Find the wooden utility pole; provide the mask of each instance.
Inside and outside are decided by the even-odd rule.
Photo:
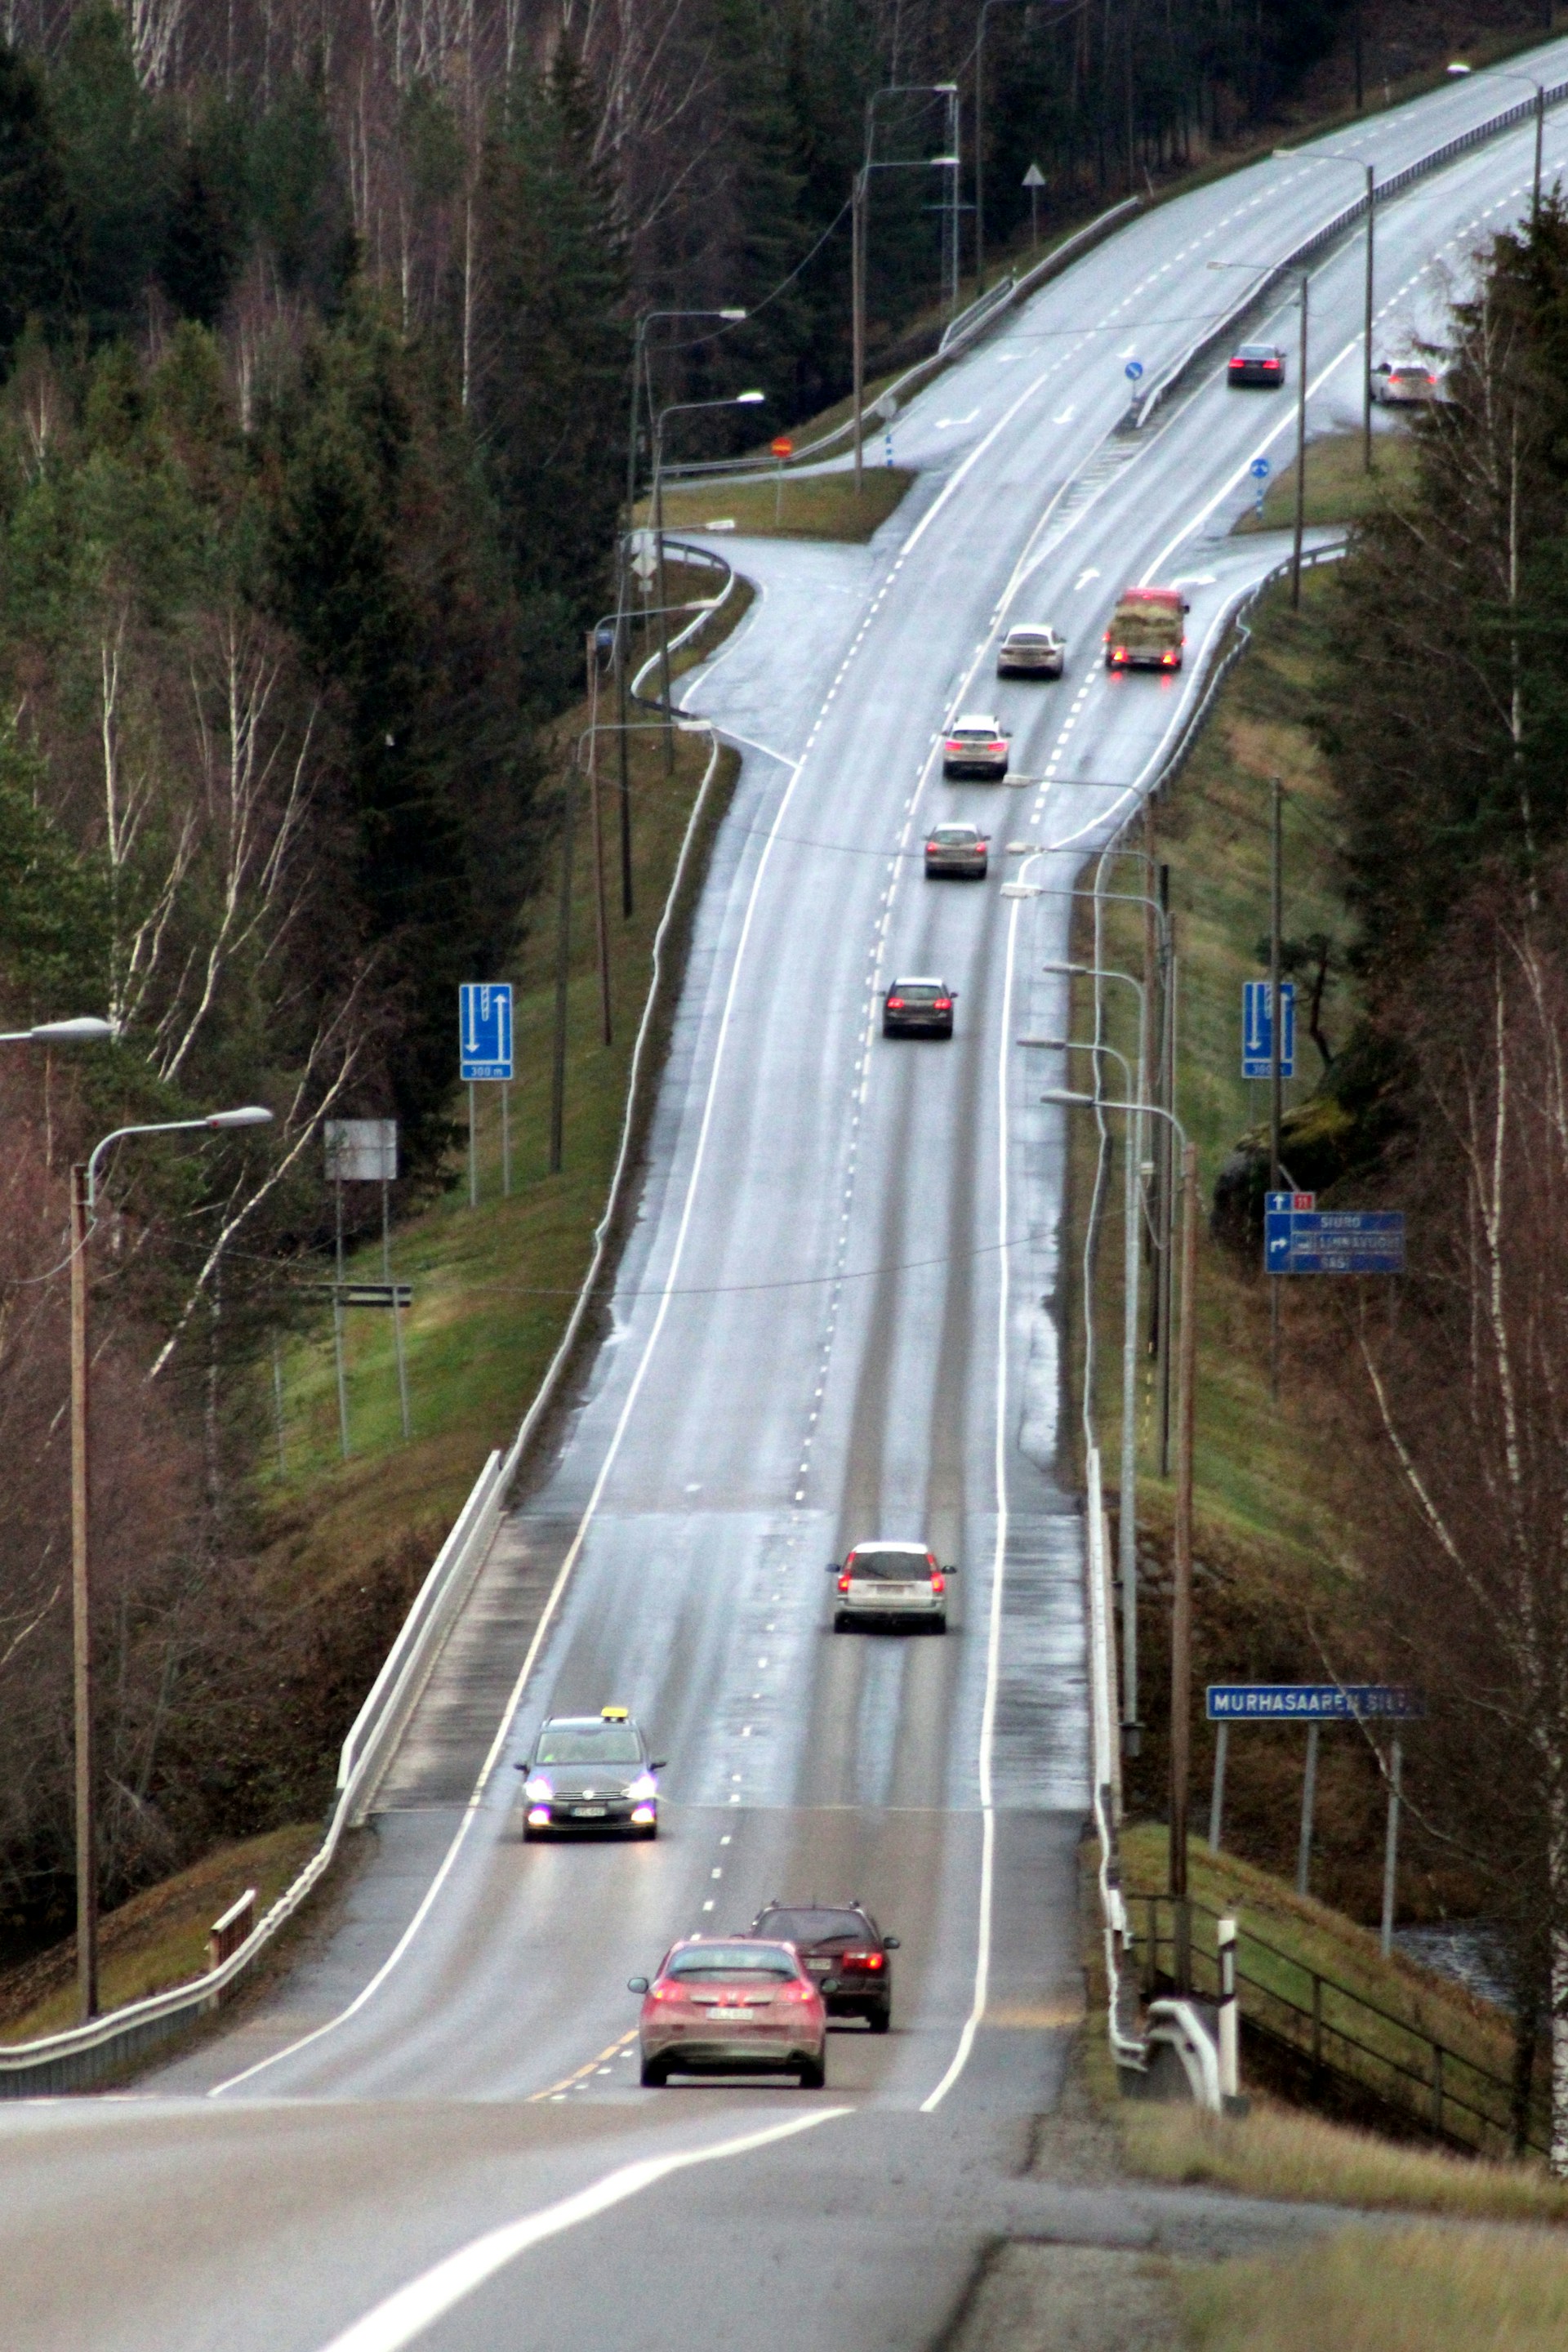
[[[77,1163],[70,1171],[70,1394],[75,1841],[79,1992],[81,2020],[86,2022],[99,2011],[96,1769],[89,1529],[88,1297],[88,1168]]]
[[[864,321],[865,301],[862,226],[866,184],[864,172],[857,172],[853,184],[851,204],[853,443],[855,496],[858,502],[862,493],[863,444],[863,407],[865,339]]]
[[[1281,1187],[1282,1071],[1283,1037],[1281,981],[1282,940],[1282,785],[1280,777],[1271,778],[1270,961],[1269,968],[1270,1043],[1270,1120],[1268,1190],[1278,1192]],[[1276,1401],[1279,1397],[1280,1339],[1280,1277],[1270,1273],[1270,1396]]]
[[[617,688],[617,748],[618,768],[621,901],[623,919],[629,920],[634,911],[631,793],[629,768],[629,713],[627,673],[631,634],[630,595],[624,597],[616,617],[616,664]]]
[[[589,631],[586,639],[586,655],[589,717],[588,743],[590,814],[595,873],[595,932],[603,1043],[607,1046],[613,1043],[612,1010],[601,811],[596,757],[598,680],[599,670],[595,632]]]
[[[1197,1156],[1196,1146],[1188,1141],[1183,1149],[1182,1299],[1178,1386],[1171,1682],[1170,1895],[1184,1905],[1187,1896],[1187,1842],[1191,1726],[1194,1433],[1195,1416],[1196,1333]]]
[[[548,1172],[560,1173],[563,1159],[563,1114],[566,1061],[574,844],[576,811],[576,765],[572,761],[567,773],[559,898]]]

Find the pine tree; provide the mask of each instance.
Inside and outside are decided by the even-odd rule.
[[[0,46],[0,366],[7,364],[30,317],[53,325],[68,310],[77,288],[77,233],[45,94],[37,70],[13,49]]]
[[[488,456],[517,589],[527,599],[556,595],[579,624],[603,610],[622,488],[628,339],[621,312],[626,279],[608,178],[593,161],[591,127],[577,67],[563,47],[548,82],[526,81],[514,95],[507,124],[491,134],[484,154],[478,214],[480,327],[472,408]],[[575,646],[568,649],[565,677],[575,677]]]

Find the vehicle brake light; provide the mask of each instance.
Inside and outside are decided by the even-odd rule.
[[[845,1953],[841,1965],[845,1969],[870,1971],[881,1970],[885,1965],[885,1957],[879,1950]]]
[[[944,749],[948,753],[958,754],[964,751],[965,747],[962,741],[952,739],[947,739],[944,743]]]
[[[948,997],[940,997],[934,1000],[933,1009],[938,1012],[952,1011],[952,1000]]]
[[[808,2000],[815,1997],[816,1988],[808,1982],[799,1979],[787,1980],[779,1986],[774,1997],[779,2000],[796,2001]]]
[[[1175,652],[1168,650],[1162,656],[1163,666],[1173,666],[1176,659]]]
[[[847,1592],[850,1583],[850,1574],[847,1568],[839,1576],[837,1581],[837,1588],[840,1592]]]
[[[679,2001],[685,1997],[683,1988],[678,1983],[661,1981],[654,1983],[648,1997],[657,2002]]]
[[[945,1592],[945,1580],[941,1570],[932,1570],[931,1578],[931,1588],[933,1593],[940,1595]]]
[[[888,1006],[889,1010],[899,1010],[905,1009],[905,1002],[901,997],[890,996],[888,1000]]]

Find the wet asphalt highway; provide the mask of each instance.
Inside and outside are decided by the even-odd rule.
[[[898,420],[895,454],[922,477],[869,550],[721,541],[763,593],[687,697],[746,751],[703,902],[614,1318],[558,1454],[509,1520],[383,1791],[367,1858],[279,1990],[125,2096],[0,2110],[0,2337],[10,2351],[523,2351],[608,2334],[640,2352],[764,2334],[779,2352],[906,2352],[938,2336],[990,2236],[1015,2227],[1106,2242],[1198,2244],[1217,2206],[1158,2191],[1078,2190],[1026,2178],[1031,2121],[1054,2101],[1080,2000],[1076,1847],[1088,1790],[1079,1517],[1057,1477],[1061,1115],[1037,1103],[1047,1066],[1010,1041],[1059,1024],[1067,899],[1000,900],[1008,839],[1055,844],[1028,877],[1065,891],[1155,767],[1229,608],[1280,546],[1229,536],[1259,450],[1288,456],[1290,402],[1205,384],[1139,441],[1112,440],[1133,353],[1152,371],[1236,290],[1209,260],[1267,258],[1345,200],[1345,172],[1272,162],[1159,208],[1069,271]],[[627,1979],[683,1932],[741,1926],[767,1897],[860,1897],[899,1935],[894,2032],[835,2032],[825,2093],[755,2084],[638,2090]],[[542,1714],[628,1704],[669,1764],[658,1843],[521,1845],[513,1769]],[[1379,217],[1381,354],[1433,315],[1437,279],[1528,194],[1528,129],[1424,182]],[[868,1536],[921,1537],[961,1567],[948,1637],[832,1633],[826,1561]],[[1181,580],[1193,606],[1183,678],[1107,677],[1098,645],[1114,593],[1132,579]],[[1353,242],[1314,273],[1313,426],[1357,416],[1361,257]],[[1392,166],[1512,95],[1477,79],[1335,140]],[[942,782],[937,737],[958,706],[997,709],[1016,735],[1008,787]],[[878,994],[899,971],[939,972],[959,992],[952,1043],[882,1042]],[[1070,636],[1060,686],[993,681],[994,632],[1017,618],[1051,619]],[[976,817],[997,850],[985,886],[923,881],[922,828],[943,813]],[[1568,121],[1547,121],[1548,169],[1568,157]]]

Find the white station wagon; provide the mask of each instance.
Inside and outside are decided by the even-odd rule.
[[[828,1562],[828,1572],[837,1579],[833,1630],[837,1633],[872,1620],[918,1622],[939,1633],[946,1632],[946,1580],[957,1572],[952,1565],[942,1567],[923,1545],[893,1541],[871,1541],[855,1546],[843,1563]]]

